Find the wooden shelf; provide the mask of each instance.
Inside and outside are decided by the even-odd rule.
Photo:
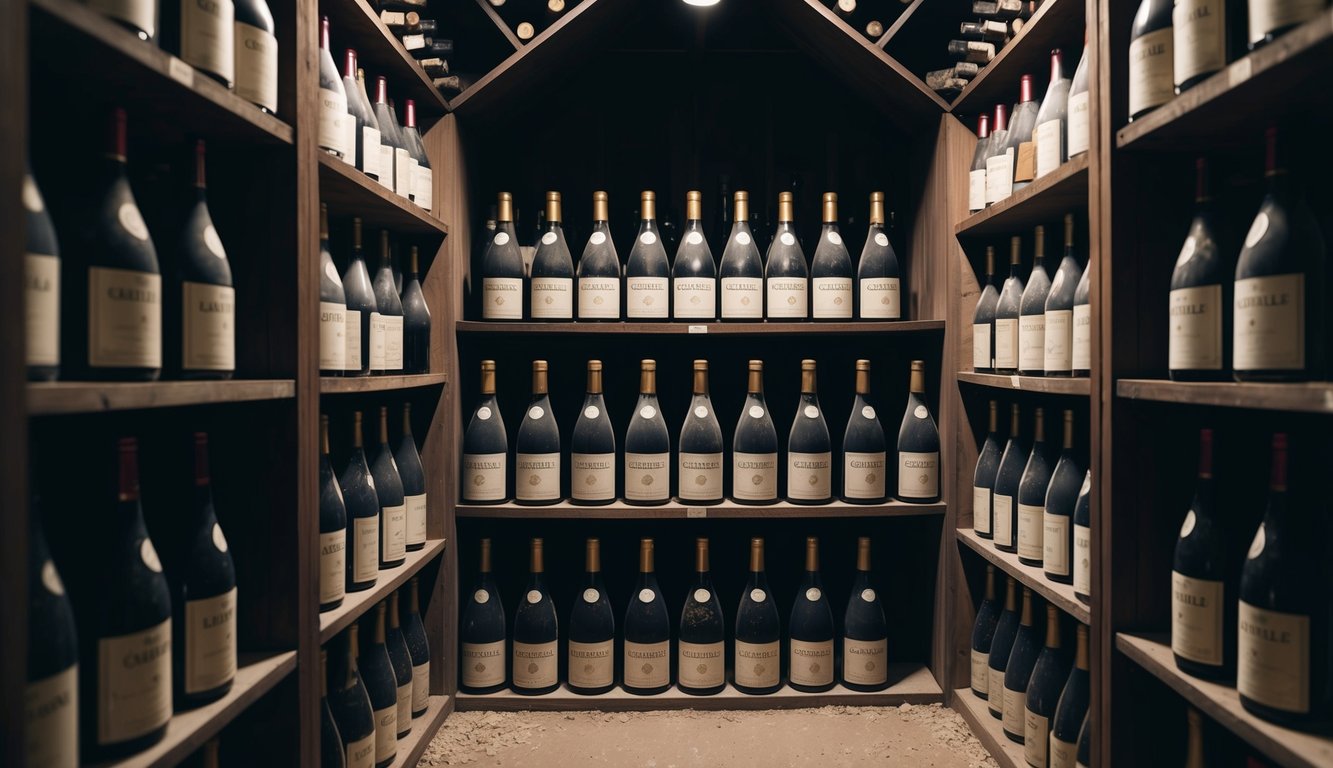
[[[366,229],[388,228],[397,233],[411,233],[448,235],[447,225],[427,210],[385,188],[351,165],[321,150],[319,154],[320,200],[328,205],[330,214],[334,216],[360,216]]]
[[[423,549],[407,552],[404,564],[392,569],[379,571],[376,584],[371,588],[357,592],[347,592],[340,607],[319,614],[320,635],[319,640],[320,646],[326,643],[335,635],[354,621],[370,608],[407,582],[410,577],[417,574],[424,566],[444,551],[446,544],[445,539],[433,539],[427,541]]]
[[[959,712],[994,760],[1003,768],[1027,768],[1023,746],[1009,739],[1003,732],[1001,721],[990,714],[987,701],[980,699],[968,688],[954,690],[952,701],[953,708]]]
[[[1325,768],[1333,763],[1333,737],[1289,729],[1261,720],[1243,709],[1234,686],[1203,680],[1184,674],[1175,665],[1168,634],[1136,635],[1117,633],[1115,646],[1127,657],[1155,676],[1212,719],[1272,759],[1289,768]]]
[[[957,372],[958,381],[991,388],[1049,394],[1055,394],[1086,397],[1090,395],[1090,379],[1086,377],[1046,377],[992,374],[969,372]]]
[[[1247,55],[1162,106],[1117,131],[1117,147],[1123,149],[1174,150],[1204,151],[1219,144],[1252,147],[1260,142],[1265,126],[1271,121],[1283,122],[1284,116],[1297,115],[1302,122],[1315,123],[1320,112],[1327,116],[1333,102],[1329,89],[1320,86],[1333,72],[1333,8],[1270,43]]]
[[[338,377],[320,377],[320,394],[340,394],[393,391],[444,385],[447,381],[447,373],[430,373],[392,376]]]
[[[28,383],[27,388],[27,406],[29,415],[73,414],[270,400],[291,399],[295,397],[295,382],[289,379],[269,380],[118,382],[58,382]]]
[[[536,322],[458,321],[455,329],[460,333],[521,335],[538,334],[561,335],[581,334],[684,335],[688,334],[747,336],[772,334],[777,335],[870,335],[904,333],[943,332],[946,323],[941,320],[909,320],[902,321],[816,322],[710,322],[695,324],[684,322]]]
[[[366,69],[368,77],[386,75],[391,96],[401,104],[404,99],[411,98],[416,102],[418,126],[422,133],[450,108],[449,102],[440,94],[422,68],[403,46],[398,38],[380,21],[378,13],[364,0],[319,0],[319,13],[329,16],[335,57],[341,71],[342,52],[346,47],[357,50],[359,65]]]
[[[416,766],[440,727],[454,708],[453,698],[447,695],[431,695],[429,699],[427,711],[420,716],[413,719],[411,732],[405,737],[399,739],[397,755],[389,768],[408,768]]]
[[[265,113],[178,58],[161,50],[155,42],[144,42],[128,30],[82,4],[71,0],[29,0],[33,56],[40,62],[39,71],[49,67],[67,83],[78,83],[78,94],[101,93],[133,107],[131,133],[139,131],[140,115],[150,115],[149,120],[176,139],[189,135],[273,144],[292,144],[293,128],[278,118]]]
[[[1042,568],[1021,564],[1016,554],[998,551],[991,541],[978,536],[972,528],[956,530],[958,539],[987,560],[1083,624],[1090,625],[1091,621],[1089,606],[1076,597],[1072,585],[1053,582],[1046,578]]]
[[[1116,390],[1120,398],[1201,405],[1323,414],[1333,414],[1333,382],[1283,383],[1199,382],[1179,382],[1157,379],[1119,379]]]
[[[658,506],[636,506],[621,502],[600,506],[577,505],[567,501],[547,506],[524,506],[512,502],[495,505],[469,505],[461,502],[456,508],[456,515],[462,518],[526,519],[754,519],[787,518],[808,519],[831,518],[901,517],[945,514],[945,503],[915,504],[892,500],[879,505],[860,505],[837,502],[824,505],[799,505],[785,502],[764,506],[738,504],[728,500],[719,505],[689,506],[674,499],[671,503]]]
[[[573,693],[562,684],[558,691],[538,696],[521,695],[508,690],[486,695],[473,695],[460,692],[457,696],[457,711],[491,710],[502,711],[644,711],[681,709],[704,710],[753,710],[820,707],[834,705],[884,706],[942,702],[942,691],[927,666],[916,663],[890,663],[889,668],[890,685],[885,691],[870,693],[854,691],[839,685],[824,693],[808,693],[797,691],[785,685],[776,693],[756,696],[740,692],[729,683],[722,692],[711,696],[696,696],[684,693],[674,686],[664,693],[646,696],[631,694],[618,687],[607,693],[589,696]]]
[[[296,651],[265,654],[242,654],[238,660],[237,674],[231,691],[221,699],[205,706],[175,714],[169,722],[165,737],[152,747],[124,759],[94,764],[98,768],[168,768],[179,764],[217,734],[239,714],[273,688],[297,667]]]
[[[1017,100],[1021,74],[1033,74],[1039,81],[1033,84],[1044,91],[1046,77],[1049,72],[1049,57],[1051,49],[1063,46],[1072,48],[1081,47],[1084,34],[1084,0],[1045,0],[1024,27],[966,87],[949,108],[954,114],[971,114],[988,110],[996,103],[1010,104]],[[1066,57],[1066,67],[1070,77],[1078,60],[1071,62]]]
[[[1019,234],[1021,230],[1033,225],[1058,221],[1067,212],[1086,209],[1088,198],[1088,176],[1089,154],[1083,153],[1003,200],[969,216],[955,227],[955,235],[960,238]]]

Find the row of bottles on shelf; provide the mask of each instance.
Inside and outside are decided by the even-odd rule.
[[[379,266],[372,280],[362,248],[362,220],[358,217],[352,218],[352,241],[347,270],[339,277],[329,246],[327,205],[321,204],[320,249],[319,370],[323,376],[350,376],[412,374],[428,373],[430,366],[431,315],[419,279],[418,246],[411,246],[408,270],[402,275],[395,268],[387,230],[381,230]]]
[[[1062,50],[1052,50],[1050,82],[1040,104],[1034,100],[1033,75],[1025,74],[1020,77],[1020,98],[1011,111],[1002,103],[995,106],[993,123],[986,113],[978,117],[978,139],[969,173],[968,208],[975,212],[1006,199],[1035,180],[1055,171],[1063,164],[1087,151],[1089,146],[1088,50],[1086,45],[1072,80],[1065,75]]]
[[[357,52],[351,49],[346,49],[344,73],[340,79],[330,48],[330,21],[324,16],[321,29],[318,144],[321,149],[339,158],[376,181],[383,187],[427,210],[433,209],[433,181],[432,168],[416,124],[416,105],[413,99],[405,100],[405,123],[400,122],[394,103],[388,96],[386,77],[376,77],[376,96],[372,103],[366,90],[364,70],[357,67]]]
[[[859,538],[856,571],[840,626],[835,624],[832,603],[820,577],[818,539],[806,539],[805,569],[783,634],[777,598],[766,581],[763,538],[751,538],[748,575],[736,609],[731,657],[726,653],[727,633],[721,602],[710,577],[709,539],[696,539],[693,582],[681,601],[680,620],[674,626],[656,577],[654,539],[641,539],[638,570],[619,629],[602,574],[599,539],[587,538],[583,588],[570,610],[563,634],[546,580],[543,539],[531,540],[530,574],[509,627],[499,591],[491,573],[490,539],[482,539],[479,581],[465,604],[460,625],[461,690],[481,695],[510,687],[515,693],[537,695],[557,690],[562,678],[571,692],[587,695],[606,693],[619,683],[626,692],[642,695],[662,694],[674,685],[688,694],[707,695],[721,693],[729,683],[744,694],[775,694],[786,684],[799,691],[824,692],[839,683],[852,690],[877,691],[888,687],[888,631],[883,605],[871,582],[870,538]],[[566,653],[562,661],[560,650],[562,634]]]
[[[926,72],[926,85],[947,100],[955,99],[991,60],[1025,28],[1041,4],[1036,0],[977,0],[970,6],[975,21],[963,20],[959,28],[959,37],[948,42],[947,51],[954,64],[948,68]]]
[[[378,440],[372,458],[363,443],[362,411],[352,413],[352,441],[345,470],[336,477],[330,458],[329,417],[321,414],[320,433],[319,601],[321,613],[341,606],[347,593],[369,589],[377,583],[379,572],[403,566],[408,552],[424,549],[428,533],[428,497],[424,470],[411,428],[411,405],[404,402],[401,435],[396,449],[390,445],[387,407],[380,406]]]
[[[487,0],[514,33],[519,40],[525,42],[529,41],[543,30],[558,21],[566,9],[566,0]]]
[[[1042,376],[1089,376],[1091,363],[1091,316],[1089,276],[1092,270],[1091,260],[1085,269],[1073,246],[1074,226],[1073,214],[1066,214],[1064,222],[1064,251],[1053,279],[1048,275],[1045,265],[1045,227],[1039,224],[1034,231],[1033,264],[1026,283],[1019,274],[1022,261],[1022,238],[1011,237],[1010,272],[999,291],[994,284],[994,248],[987,246],[985,282],[973,315],[973,370],[980,372]]]
[[[430,692],[430,649],[419,611],[419,582],[415,575],[409,582],[407,599],[400,599],[400,589],[373,608],[374,619],[365,623],[353,622],[336,643],[346,647],[345,653],[335,652],[331,675],[328,661],[329,649],[321,649],[320,765],[327,768],[356,766],[386,768],[397,758],[399,740],[410,734],[415,720],[428,712]]]
[[[622,265],[609,230],[607,192],[594,192],[593,228],[576,269],[564,236],[559,192],[546,193],[546,226],[528,271],[514,231],[511,194],[499,193],[497,228],[482,258],[483,320],[567,320],[577,319],[597,321],[642,320],[807,320],[901,320],[901,268],[885,228],[884,193],[870,194],[870,228],[856,269],[839,230],[836,193],[823,194],[821,236],[809,266],[794,228],[793,193],[780,193],[778,225],[764,260],[750,225],[748,192],[735,192],[732,225],[719,263],[714,258],[702,227],[702,193],[688,191],[685,232],[671,263],[658,228],[655,193],[646,190],[641,196],[641,223],[627,261]]]
[[[787,480],[781,498],[795,504],[826,504],[839,497],[850,503],[877,504],[889,498],[887,440],[870,397],[870,360],[856,362],[856,397],[844,434],[839,465],[817,394],[815,360],[801,362],[801,394],[785,448],[785,471],[780,470],[778,433],[764,396],[762,360],[749,361],[747,395],[733,435],[730,473],[724,472],[724,437],[708,391],[708,360],[693,363],[693,395],[676,440],[676,499],[685,504],[721,504],[724,498],[724,474],[731,474],[731,500],[741,504],[771,504],[779,501],[779,475]],[[628,504],[655,505],[671,501],[672,441],[657,396],[655,360],[641,361],[640,393],[619,448],[603,394],[601,361],[589,360],[585,399],[569,440],[569,497],[573,504],[594,505],[615,503],[619,487]],[[474,504],[503,503],[513,495],[518,504],[554,504],[563,500],[565,448],[548,393],[546,360],[533,361],[533,397],[523,416],[514,445],[514,481],[508,479],[510,444],[495,393],[495,363],[487,359],[481,363],[481,396],[463,437],[462,501]],[[911,362],[910,393],[896,443],[896,498],[906,502],[931,503],[939,500],[939,434],[924,395],[924,362]],[[840,493],[833,480],[840,474]]]
[[[25,691],[25,745],[29,765],[79,765],[80,731],[85,755],[106,758],[137,753],[162,739],[173,713],[215,701],[230,691],[237,672],[237,580],[232,555],[215,513],[211,490],[207,435],[194,434],[194,497],[185,536],[168,550],[165,565],[145,525],[140,499],[137,441],[128,437],[118,440],[118,487],[109,536],[99,548],[105,555],[96,565],[97,584],[79,580],[71,600],[49,551],[35,494],[29,527],[29,600],[27,685]],[[75,604],[83,618],[76,630]]]
[[[1056,583],[1073,584],[1076,595],[1086,603],[1090,598],[1092,544],[1090,524],[1091,469],[1085,469],[1074,446],[1074,415],[1070,409],[1063,412],[1063,446],[1054,463],[1045,438],[1044,408],[1036,407],[1031,445],[1024,438],[1019,404],[1011,405],[1010,436],[1003,444],[998,432],[997,402],[991,400],[988,433],[978,457],[973,484],[973,528],[978,537],[991,540],[998,551],[1015,553],[1022,564],[1043,568],[1045,578]]]

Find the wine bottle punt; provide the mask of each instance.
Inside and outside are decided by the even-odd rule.
[[[708,360],[695,360],[693,364],[693,396],[678,439],[678,496],[682,502],[697,504],[719,504],[723,499],[723,448],[722,435],[708,392]]]
[[[375,289],[366,266],[362,245],[362,221],[357,217],[352,220],[352,253],[342,280],[347,302],[345,338],[346,342],[345,369],[348,375],[367,375],[371,372],[372,318],[378,311]]]
[[[822,225],[820,237],[813,258],[811,268],[813,295],[813,320],[850,320],[853,316],[853,290],[854,274],[849,254],[839,230],[836,193],[828,192],[823,194],[822,205]]]
[[[375,743],[376,729],[375,716],[367,689],[358,669],[357,661],[359,654],[359,626],[354,621],[344,633],[346,646],[342,674],[335,678],[338,682],[329,696],[329,704],[341,739],[346,768],[372,768],[375,764]]]
[[[1034,262],[1019,302],[1018,339],[1018,368],[1021,375],[1044,376],[1045,334],[1045,307],[1051,283],[1044,265],[1045,227],[1039,224],[1034,231]]]
[[[886,441],[883,428],[878,419],[876,410],[870,402],[870,360],[860,359],[855,362],[855,397],[843,438],[842,499],[848,503],[861,504],[880,504],[887,498],[886,470],[887,466]]]
[[[1196,161],[1196,202],[1195,213],[1172,273],[1169,298],[1168,371],[1172,380],[1214,380],[1223,378],[1230,356],[1230,337],[1222,332],[1230,313],[1232,276],[1219,239],[1220,231],[1209,189],[1207,160],[1199,157]]]
[[[331,610],[342,604],[346,590],[346,568],[347,512],[340,486],[330,461],[329,418],[321,413],[320,423],[320,612]]]
[[[585,545],[585,571],[583,587],[570,610],[567,651],[567,681],[569,689],[575,693],[586,695],[597,695],[611,690],[615,682],[615,620],[601,571],[600,542],[598,538],[588,538]]]
[[[992,372],[995,368],[996,313],[999,295],[994,283],[995,268],[994,263],[994,246],[987,246],[984,284],[974,312],[972,324],[973,334],[972,338],[973,370],[977,372]]]
[[[404,277],[400,298],[403,312],[403,372],[409,374],[420,374],[430,372],[431,313],[419,280],[419,257],[418,246],[413,245],[410,249],[409,269]]]
[[[986,568],[986,577],[984,597],[977,610],[971,637],[971,662],[970,687],[974,694],[985,701],[989,695],[989,656],[1002,608],[997,600],[995,585],[995,567],[988,564]]]
[[[1037,115],[1033,136],[1036,159],[1035,177],[1039,178],[1057,170],[1068,158],[1066,134],[1066,118],[1071,81],[1064,75],[1062,51],[1058,48],[1051,51],[1050,56],[1051,69],[1050,80]]]
[[[986,159],[991,149],[990,116],[985,113],[981,113],[978,118],[977,138],[978,138],[969,172],[969,212],[976,212],[984,209],[986,205]]]
[[[663,240],[658,230],[655,193],[651,191],[642,191],[640,204],[641,220],[633,245],[630,249],[626,266],[626,318],[637,320],[666,320],[670,314],[670,286],[671,272]]]
[[[495,391],[496,364],[494,360],[483,360],[480,364],[480,391],[479,400],[466,429],[463,442],[463,464],[462,497],[467,504],[501,504],[508,498],[506,477],[508,444],[506,429],[499,409]]]
[[[373,281],[376,310],[371,314],[369,355],[371,371],[378,374],[400,374],[403,368],[403,309],[394,278],[393,262],[387,230],[380,230],[380,262]]]
[[[28,564],[28,648],[24,694],[24,758],[29,766],[77,766],[79,762],[79,645],[72,606],[58,571],[51,557],[43,529],[39,500],[34,492],[30,506]]]
[[[328,686],[328,651],[321,647],[320,652],[320,753],[320,768],[346,768],[346,759],[340,733],[330,705]]]
[[[396,735],[399,740],[409,734],[412,727],[412,712],[414,681],[412,660],[406,644],[400,622],[400,612],[399,595],[396,590],[389,595],[387,614],[387,626],[385,634],[385,644],[393,671],[396,685]]]
[[[1074,250],[1074,216],[1066,213],[1064,221],[1064,252],[1051,283],[1045,302],[1044,313],[1045,320],[1043,370],[1046,376],[1068,377],[1072,375],[1073,361],[1073,311],[1075,292],[1083,271]]]
[[[992,539],[994,535],[993,518],[994,511],[992,502],[998,471],[1002,456],[1002,444],[998,434],[998,405],[993,399],[989,404],[987,436],[979,453],[974,475],[972,505],[973,530],[981,538]]]
[[[392,763],[397,751],[397,680],[385,643],[385,604],[381,602],[375,605],[373,622],[369,638],[363,637],[360,655],[357,660],[357,665],[369,697],[374,720],[375,768],[385,768]]]
[[[490,538],[482,538],[479,543],[478,581],[465,606],[460,629],[461,688],[469,693],[479,694],[492,693],[503,688],[506,681],[506,619],[498,588],[492,575],[492,546]]]
[[[1015,235],[1011,240],[1010,270],[1009,276],[1004,282],[995,308],[994,333],[994,373],[1012,375],[1019,373],[1020,357],[1020,322],[1021,300],[1025,292],[1024,283],[1019,274],[1021,262],[1021,238]]]
[[[367,462],[363,446],[362,413],[358,411],[353,414],[353,451],[340,478],[340,484],[347,511],[347,548],[350,554],[347,559],[347,592],[363,591],[373,586],[377,579],[380,560],[380,502],[373,475]]]
[[[735,628],[734,683],[736,688],[743,693],[758,695],[776,692],[781,687],[780,622],[775,600],[769,589],[764,569],[764,540],[757,537],[751,539],[749,575],[738,606]]]
[[[409,582],[407,599],[403,604],[401,620],[403,638],[411,660],[412,668],[412,687],[411,718],[423,716],[428,708],[430,695],[430,649],[419,610],[419,579],[414,575]]]
[[[1173,0],[1142,0],[1133,18],[1128,55],[1129,67],[1128,111],[1131,122],[1174,98],[1175,89],[1172,16],[1173,12]]]
[[[333,58],[330,43],[330,19],[326,16],[321,19],[319,66],[319,117],[317,138],[319,148],[354,165],[355,148],[347,146],[347,140],[350,134],[345,125],[355,118],[348,112],[348,101],[344,85]]]
[[[407,513],[402,481],[392,449],[389,444],[387,407],[381,406],[379,410],[379,438],[378,447],[370,469],[380,509],[379,552],[379,569],[395,568],[405,562]]]
[[[654,542],[650,537],[640,541],[638,578],[626,609],[624,624],[623,686],[627,692],[640,695],[650,695],[665,692],[671,685],[670,622],[665,603],[655,575]]]
[[[1074,665],[1065,681],[1050,725],[1049,752],[1049,763],[1052,768],[1073,768],[1077,760],[1079,731],[1088,711],[1090,691],[1088,626],[1079,623],[1076,628],[1076,652]]]
[[[995,481],[992,499],[992,523],[994,544],[997,550],[1013,553],[1017,551],[1016,533],[1017,525],[1017,511],[1016,504],[1025,467],[1031,450],[1022,437],[1019,405],[1015,402],[1011,407],[1010,435],[1001,458]]]
[[[533,388],[532,398],[521,422],[515,445],[515,494],[517,503],[528,505],[549,505],[561,502],[561,438],[549,399],[547,378],[548,366],[546,360],[534,360],[533,365]]]
[[[1022,591],[1022,605],[1019,624],[1004,672],[1004,683],[1002,729],[1006,737],[1020,744],[1025,744],[1025,719],[1027,690],[1036,661],[1042,649],[1041,633],[1034,625],[1034,598],[1030,588],[1024,587]]]
[[[530,544],[530,573],[528,583],[514,615],[512,653],[512,684],[515,694],[536,695],[550,692],[558,688],[558,626],[555,606],[545,584],[544,551],[543,538],[532,538]]]
[[[1042,563],[1046,578],[1057,583],[1070,584],[1073,580],[1073,518],[1085,471],[1079,464],[1078,455],[1074,448],[1074,413],[1066,408],[1063,414],[1063,432],[1062,451],[1050,478],[1044,502],[1043,523]]]
[[[571,499],[573,503],[583,505],[604,505],[616,500],[616,449],[615,438],[602,390],[602,361],[590,359],[587,364],[587,386],[585,399],[571,437]]]
[[[1048,765],[1051,727],[1064,685],[1069,676],[1070,660],[1061,647],[1059,608],[1047,602],[1046,641],[1037,658],[1026,691],[1023,729],[1024,739],[1024,756],[1027,763],[1035,768],[1044,768]]]
[[[843,619],[842,684],[852,690],[867,692],[881,691],[888,687],[887,626],[883,605],[871,581],[871,541],[869,537],[859,537],[857,544],[857,557],[856,570]]]
[[[911,363],[909,395],[897,440],[898,480],[897,499],[911,503],[934,503],[940,500],[939,475],[939,459],[940,445],[938,429],[925,399],[925,380],[924,361],[914,359]]]
[[[1033,444],[1019,484],[1016,519],[1017,554],[1021,563],[1039,567],[1043,565],[1044,532],[1043,527],[1044,507],[1052,471],[1045,439],[1044,408],[1035,408]]]
[[[177,271],[172,289],[169,314],[179,318],[181,323],[169,322],[167,327],[174,343],[169,346],[173,365],[184,379],[229,379],[235,371],[236,299],[231,270],[223,244],[215,228],[207,205],[205,147],[203,140],[196,140],[194,150],[195,171],[194,186],[196,199],[187,217],[177,245]]]
[[[512,195],[506,191],[498,194],[497,215],[497,227],[486,249],[482,264],[483,321],[523,320],[523,290],[524,266],[513,221]]]
[[[869,228],[857,270],[857,318],[864,320],[901,320],[901,286],[899,262],[885,229],[884,192],[871,192],[870,201]]]
[[[709,539],[701,537],[696,539],[695,558],[695,579],[683,605],[678,634],[677,683],[682,692],[694,695],[711,695],[721,692],[726,685],[725,627],[720,600],[710,580]]]
[[[788,666],[791,688],[808,692],[820,692],[830,690],[835,683],[834,668],[834,622],[827,595],[823,591],[819,568],[819,546],[817,537],[807,537],[804,574],[798,588],[788,624],[790,647]]]
[[[988,656],[987,708],[992,717],[1000,720],[1003,716],[1005,695],[1004,676],[1019,624],[1018,606],[1016,600],[1016,583],[1012,577],[1006,576],[1006,592],[1004,606],[997,621]]]
[[[670,475],[671,469],[670,438],[657,397],[656,376],[656,360],[646,359],[641,361],[640,393],[625,434],[624,475],[624,499],[630,505],[658,505],[670,501]]]
[[[1209,679],[1228,679],[1234,674],[1236,635],[1226,630],[1236,624],[1236,583],[1232,552],[1225,523],[1216,513],[1215,488],[1212,472],[1213,434],[1212,429],[1201,429],[1198,474],[1193,500],[1181,526],[1174,553],[1171,579],[1172,609],[1171,644],[1177,668],[1194,676]]]
[[[594,321],[619,321],[621,317],[621,268],[609,227],[609,210],[608,197],[606,191],[596,191],[593,195],[593,229],[577,267],[578,305],[578,319]]]
[[[824,504],[832,500],[832,457],[830,436],[818,399],[816,385],[816,360],[806,359],[801,361],[801,386],[799,399],[787,446],[787,473],[786,500],[798,504]]]
[[[1076,597],[1086,604],[1090,602],[1092,548],[1090,514],[1091,490],[1091,468],[1085,472],[1083,482],[1074,507],[1073,522],[1074,535],[1073,542],[1073,584]]]
[[[793,208],[793,192],[783,192],[779,194],[777,231],[768,249],[765,273],[767,318],[771,320],[806,320],[809,316],[809,275],[805,257],[795,230]]]
[[[673,319],[694,319],[711,320],[717,318],[716,303],[716,266],[704,232],[702,221],[702,194],[695,189],[687,192],[685,230],[672,265],[673,305]]]
[[[394,462],[398,469],[403,489],[405,509],[405,547],[407,551],[418,551],[424,548],[427,536],[428,497],[424,470],[411,427],[411,403],[404,403],[401,436],[398,446],[394,452]]]
[[[763,263],[749,223],[749,194],[745,191],[736,191],[734,195],[733,222],[731,231],[725,245],[718,273],[721,293],[721,318],[725,321],[742,321],[763,320],[764,309]]]

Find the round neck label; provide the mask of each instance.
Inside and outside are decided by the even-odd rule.
[[[533,604],[539,603],[542,599],[542,593],[536,589],[527,591],[526,598],[528,603]]]
[[[875,590],[868,588],[862,591],[860,595],[863,600],[864,601],[869,603],[874,601],[876,597]]]
[[[1265,546],[1266,542],[1265,526],[1261,523],[1250,546],[1247,555],[1247,559],[1255,559],[1261,554]]]
[[[793,234],[789,232],[785,232],[780,235],[780,240],[784,245],[789,246],[795,244],[796,240]]]
[[[22,198],[24,206],[27,210],[33,213],[40,213],[44,208],[42,197],[32,178],[25,175],[22,192]]]
[[[557,239],[557,235],[553,232],[548,232],[543,235],[541,239],[541,243],[547,245],[551,245],[555,243]]]
[[[696,417],[701,419],[706,417],[708,413],[708,409],[703,406],[697,406],[693,412]]]
[[[532,406],[528,412],[528,417],[533,420],[540,420],[544,415],[544,409],[540,406]]]
[[[599,245],[605,242],[606,238],[605,233],[601,232],[594,232],[590,238],[590,242],[595,245]]]
[[[1245,239],[1245,248],[1252,248],[1267,232],[1269,225],[1269,220],[1266,212],[1261,211],[1254,220],[1249,230]]]
[[[811,602],[815,602],[819,600],[822,594],[820,589],[812,587],[806,590],[805,595],[806,599]]]
[[[889,241],[887,237],[884,233],[877,233],[874,237],[874,241],[878,246],[885,247],[889,245]]]
[[[745,232],[741,232],[736,235],[735,241],[741,245],[749,245],[751,242],[751,238],[749,234]]]
[[[698,232],[690,232],[686,237],[686,242],[692,245],[697,245],[703,241],[703,236]]]
[[[1196,517],[1193,510],[1189,510],[1183,521],[1180,533],[1180,538],[1186,538],[1194,530],[1196,523]]]
[[[761,418],[764,414],[764,409],[757,405],[749,407],[748,412],[751,417],[756,419]]]
[[[477,604],[484,604],[488,602],[490,598],[489,592],[483,589],[479,589],[474,592],[473,599]]]
[[[583,595],[583,599],[586,603],[593,604],[597,602],[600,598],[600,594],[598,590],[593,588],[584,589]]]
[[[47,560],[43,565],[41,571],[41,579],[44,586],[50,593],[57,595],[63,595],[65,591],[62,583],[54,564],[51,560]]]
[[[657,236],[652,232],[643,232],[639,238],[641,243],[645,245],[651,245],[657,243]]]
[[[204,242],[209,251],[216,257],[220,259],[226,259],[226,254],[221,240],[213,224],[208,224],[205,229],[203,235]]]
[[[640,409],[639,414],[641,418],[648,420],[653,419],[657,413],[655,408],[650,405],[645,405]]]
[[[146,538],[141,541],[140,550],[141,559],[147,568],[154,572],[162,573],[162,566],[158,555],[150,539]]]
[[[591,405],[586,407],[583,413],[584,417],[588,419],[597,419],[600,414],[600,410],[595,405]]]
[[[492,415],[491,409],[487,406],[482,406],[476,411],[477,418],[484,421],[489,419]]]
[[[142,240],[147,240],[149,236],[148,229],[139,209],[131,203],[123,203],[118,210],[118,219],[124,229],[137,239]]]
[[[803,412],[806,417],[811,419],[819,417],[819,409],[812,405],[808,405],[804,408]]]
[[[693,592],[694,600],[699,603],[705,603],[709,601],[711,596],[707,589],[699,588]]]
[[[914,410],[914,415],[919,419],[924,419],[928,417],[929,413],[927,408],[923,405],[918,405]]]
[[[842,238],[838,232],[830,232],[827,239],[835,245],[842,245]]]
[[[643,588],[638,594],[638,599],[644,603],[651,603],[655,598],[655,593],[653,589]]]
[[[216,548],[221,552],[228,552],[228,543],[219,524],[215,523],[212,530],[212,540]]]
[[[864,418],[872,420],[876,418],[876,413],[873,407],[867,405],[862,408],[861,413]]]
[[[764,590],[759,588],[756,588],[750,591],[750,597],[754,602],[759,603],[763,602],[766,598],[766,594]]]
[[[509,235],[505,232],[501,231],[496,234],[493,241],[495,245],[503,246],[509,242]]]

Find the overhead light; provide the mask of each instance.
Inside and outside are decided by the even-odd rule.
[[[682,0],[688,5],[699,7],[706,7],[718,4],[721,0]]]

